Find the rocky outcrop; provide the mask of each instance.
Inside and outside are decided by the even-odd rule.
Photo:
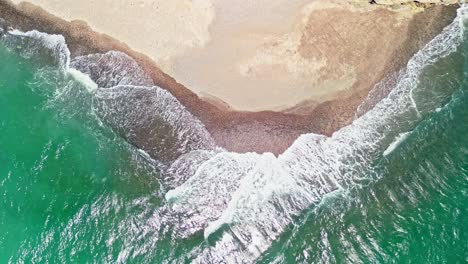
[[[411,0],[376,0],[372,1],[378,4],[388,5],[409,3],[414,2],[414,3],[429,4],[454,4],[459,2],[459,0],[421,0],[417,1]]]
[[[406,4],[413,5],[417,7],[429,7],[435,5],[447,5],[456,4],[462,1],[458,0],[421,0],[417,1],[411,0],[368,0],[369,3],[392,6],[397,5]]]

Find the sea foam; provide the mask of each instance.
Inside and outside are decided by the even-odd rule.
[[[52,62],[62,69],[72,67],[89,75],[90,79],[71,73],[80,81],[89,85],[89,79],[93,80],[93,108],[97,115],[117,133],[161,163],[162,179],[171,190],[166,193],[167,204],[163,208],[162,225],[172,225],[175,237],[187,238],[202,230],[207,242],[196,257],[194,263],[237,263],[252,262],[263,254],[293,220],[305,210],[319,206],[325,197],[359,187],[361,179],[368,176],[372,170],[372,164],[388,152],[397,136],[412,129],[431,112],[442,106],[444,97],[437,97],[429,103],[424,101],[421,96],[427,89],[437,91],[438,87],[425,88],[420,82],[420,77],[426,66],[433,64],[457,50],[461,46],[466,7],[462,7],[455,21],[411,59],[383,98],[370,110],[359,115],[352,124],[337,131],[330,137],[312,134],[301,135],[282,155],[276,157],[269,153],[260,154],[250,153],[243,154],[228,152],[218,147],[202,123],[194,116],[173,96],[165,90],[153,85],[152,81],[129,56],[115,52],[77,57],[70,63],[69,52],[62,37],[36,32],[11,32],[2,37],[7,46],[20,52],[24,57],[33,57],[42,52],[36,48],[23,49],[24,45],[38,46],[50,51],[46,54],[54,54]]]
[[[415,127],[419,122],[444,102],[434,99],[430,108],[422,108],[419,94],[424,87],[420,85],[419,78],[426,66],[431,65],[455,51],[461,44],[461,32],[460,21],[465,18],[460,13],[456,20],[412,58],[387,96],[376,104],[374,108],[355,120],[352,124],[334,133],[332,137],[327,137],[311,134],[301,136],[286,152],[277,158],[271,155],[220,153],[203,163],[192,177],[179,187],[166,194],[169,204],[175,214],[184,216],[184,220],[178,231],[185,237],[203,229],[206,238],[213,246],[205,248],[195,262],[201,263],[208,262],[232,263],[251,262],[262,254],[293,220],[297,216],[306,209],[320,204],[323,198],[335,192],[344,192],[348,189],[358,187],[361,179],[371,174],[372,163],[381,157],[391,144],[396,136]]]

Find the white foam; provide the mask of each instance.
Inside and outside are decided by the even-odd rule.
[[[121,135],[149,153],[155,158],[163,162],[172,162],[182,154],[201,149],[206,150],[210,150],[215,148],[214,141],[202,122],[197,119],[171,94],[167,91],[156,86],[150,87],[126,85],[109,88],[100,88],[95,91],[94,110],[99,116],[116,131],[120,131]]]
[[[332,137],[327,137],[311,134],[300,136],[286,152],[277,158],[270,154],[257,155],[251,154],[219,153],[201,164],[194,175],[182,185],[167,193],[166,197],[174,215],[183,216],[183,221],[176,229],[176,233],[184,237],[191,235],[204,228],[205,239],[214,240],[214,245],[205,249],[195,261],[196,263],[213,262],[220,260],[233,263],[242,262],[252,262],[263,253],[291,222],[294,217],[298,215],[305,209],[321,203],[325,197],[342,192],[359,185],[360,179],[369,175],[373,162],[397,144],[394,140],[396,136],[415,127],[430,111],[434,111],[442,102],[434,99],[430,110],[418,107],[420,99],[415,92],[425,88],[419,85],[419,77],[425,67],[454,52],[461,43],[459,21],[463,18],[458,16],[456,20],[412,58],[391,92],[372,109],[348,126],[334,133]]]
[[[98,89],[98,85],[87,75],[75,69],[71,68],[69,68],[68,71],[69,74],[76,80],[84,85],[89,92],[92,92]]]
[[[109,88],[121,85],[128,85],[152,87],[154,84],[152,80],[146,72],[138,65],[136,61],[124,53],[116,51],[110,51],[103,54],[92,54],[73,58],[70,66],[88,75],[102,88]]]
[[[3,43],[11,49],[17,50],[23,57],[30,58],[40,57],[40,53],[49,52],[51,53],[46,55],[51,57],[58,68],[63,71],[68,70],[70,61],[70,52],[63,36],[61,35],[52,35],[40,32],[36,30],[25,32],[17,30],[12,30],[5,34],[1,38]]]
[[[410,134],[410,132],[406,132],[398,135],[395,139],[388,147],[383,153],[384,156],[386,156],[393,152],[401,143],[407,139]]]
[[[170,179],[175,188],[166,194],[167,206],[164,211],[167,224],[174,225],[174,235],[184,238],[203,230],[206,239],[212,240],[213,246],[208,246],[197,256],[196,263],[207,263],[226,262],[237,263],[252,262],[268,249],[294,218],[306,209],[320,204],[325,197],[346,191],[359,185],[360,178],[367,176],[372,169],[373,162],[395,144],[395,137],[412,129],[429,113],[442,105],[439,98],[434,98],[429,109],[419,107],[418,91],[425,88],[419,86],[419,78],[424,67],[454,52],[461,43],[461,27],[465,11],[460,11],[456,20],[412,58],[391,92],[372,109],[358,118],[350,125],[334,133],[331,137],[309,134],[300,136],[286,152],[278,157],[268,153],[262,155],[252,153],[242,154],[226,152],[215,147],[214,142],[202,123],[192,115],[168,92],[158,87],[145,87],[128,85],[95,89],[95,109],[99,116],[117,130],[125,130],[124,135],[127,139],[136,140],[142,135],[135,136],[143,127],[148,140],[155,140],[155,150],[149,145],[142,149],[157,158],[160,153],[162,158],[173,153],[178,153],[169,159],[169,168],[166,172],[182,180]],[[167,131],[175,141],[165,142],[165,135],[159,131]],[[159,124],[164,124],[164,129],[158,130]]]
[[[55,66],[61,73],[67,74],[83,85],[94,96],[92,100],[92,110],[98,120],[109,125],[133,144],[139,145],[140,149],[149,154],[167,167],[180,156],[191,151],[204,150],[212,150],[216,148],[214,141],[202,123],[189,112],[171,93],[156,86],[146,72],[130,57],[122,52],[112,51],[102,54],[93,54],[75,57],[70,64],[70,52],[62,35],[51,35],[36,31],[22,32],[18,30],[12,30],[0,37],[0,39],[5,46],[17,52],[24,57],[36,61],[39,66],[51,67],[52,72]],[[69,84],[62,84],[66,87],[61,87],[55,91],[55,99],[75,95],[77,95]],[[40,67],[36,74],[41,74],[49,71]],[[144,138],[147,142],[137,142],[139,138]]]

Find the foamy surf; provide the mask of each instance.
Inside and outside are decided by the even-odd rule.
[[[27,32],[22,32],[18,30],[11,30],[1,36],[0,38],[3,44],[10,49],[14,50],[22,56],[35,61],[36,63],[40,63],[48,65],[53,65],[57,67],[62,71],[66,71],[69,67],[70,57],[70,52],[65,41],[65,38],[61,35],[52,35],[40,32],[35,30]]]
[[[388,95],[371,110],[353,122],[353,124],[338,131],[329,138],[311,134],[302,136],[282,155],[277,158],[269,154],[251,156],[244,161],[245,155],[219,154],[204,163],[190,179],[179,187],[167,193],[166,197],[173,211],[178,215],[185,215],[187,219],[180,228],[193,233],[203,228],[206,239],[211,240],[212,247],[207,247],[195,262],[202,263],[206,262],[235,263],[250,262],[259,257],[293,220],[297,216],[307,208],[320,204],[323,198],[335,192],[344,192],[350,188],[358,187],[360,179],[370,174],[372,163],[392,147],[392,142],[396,135],[415,127],[421,120],[444,103],[445,96],[433,101],[431,107],[420,108],[421,100],[416,94],[421,91],[419,78],[424,68],[449,55],[459,47],[462,41],[460,23],[465,18],[460,14],[454,22],[409,61],[407,68],[400,76],[395,86]],[[191,226],[193,230],[184,229],[184,226]],[[209,190],[202,193],[198,190]]]
[[[393,152],[403,141],[407,139],[410,134],[410,132],[406,132],[398,135],[395,139],[388,147],[383,153],[384,156],[386,156]],[[441,109],[439,108],[436,109],[437,112],[437,109]]]
[[[73,68],[69,68],[68,71],[69,74],[76,80],[81,83],[86,87],[89,92],[92,92],[98,89],[98,85],[87,75]]]
[[[227,152],[217,147],[201,122],[189,112],[167,91],[153,85],[151,80],[132,59],[125,55],[115,52],[78,57],[69,62],[69,52],[62,37],[53,36],[51,42],[44,33],[28,33],[12,32],[4,39],[11,49],[25,49],[21,55],[32,58],[43,51],[36,48],[26,49],[27,45],[43,47],[54,55],[53,60],[59,68],[65,69],[92,92],[92,109],[100,119],[120,135],[159,163],[159,167],[163,172],[162,180],[171,190],[166,193],[167,204],[161,211],[162,224],[173,226],[176,238],[188,238],[202,231],[207,242],[193,262],[204,263],[233,263],[252,262],[264,253],[294,219],[308,209],[320,205],[325,198],[337,193],[344,193],[351,188],[359,187],[360,180],[372,170],[372,164],[394,146],[394,139],[399,135],[413,128],[430,113],[443,105],[445,97],[438,97],[427,103],[420,96],[429,90],[439,91],[437,86],[422,90],[420,77],[424,68],[451,54],[461,45],[462,23],[464,19],[462,8],[457,19],[423,49],[411,59],[405,71],[400,74],[395,85],[388,95],[350,125],[336,132],[330,137],[311,134],[303,135],[283,154],[277,157],[271,154],[243,154]],[[118,259],[123,262],[129,258],[129,253],[122,252]],[[77,72],[88,74],[88,79]],[[159,222],[154,228],[161,228]]]

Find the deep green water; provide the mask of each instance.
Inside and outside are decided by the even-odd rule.
[[[92,110],[92,93],[82,84],[67,73],[61,73],[53,67],[39,66],[0,45],[0,263],[135,263],[187,262],[207,244],[199,232],[187,239],[176,238],[171,235],[171,227],[161,223],[161,207],[164,203],[159,174],[134,148],[100,122]],[[464,47],[460,47],[458,51],[425,72],[419,85],[436,85],[450,95],[445,100],[445,106],[427,116],[392,153],[377,160],[369,178],[375,179],[343,196],[335,196],[298,216],[294,221],[259,259],[260,263],[466,263],[468,259],[468,70],[465,62]],[[437,78],[449,74],[448,78]]]

